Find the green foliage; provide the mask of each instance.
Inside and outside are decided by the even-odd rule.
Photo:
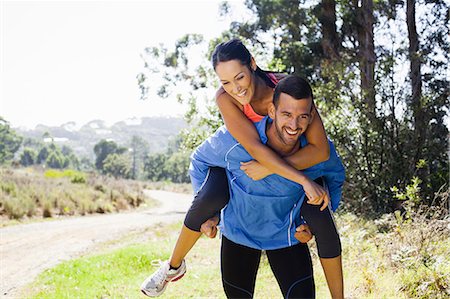
[[[144,160],[145,156],[149,153],[149,146],[147,142],[142,138],[138,136],[134,135],[131,140],[130,144],[131,156],[132,161],[131,164],[131,173],[130,175],[132,179],[137,179],[142,178],[142,172]]]
[[[109,154],[103,162],[103,173],[106,174],[111,175],[115,178],[129,178],[130,176],[131,168],[129,158],[125,155],[121,155],[114,153],[110,154]]]
[[[103,170],[105,159],[107,159],[108,155],[113,154],[121,155],[122,154],[126,151],[126,148],[118,146],[114,141],[109,141],[102,139],[104,140],[99,141],[94,147],[94,152],[96,156],[95,165],[97,169],[103,173],[104,173],[104,168]]]
[[[61,169],[67,167],[69,161],[63,156],[61,152],[57,151],[51,151],[46,160],[46,164],[50,167],[52,168]]]
[[[75,170],[67,169],[63,171],[52,169],[44,172],[44,177],[49,178],[57,179],[60,178],[64,178],[66,177],[70,179],[71,183],[78,184],[82,184],[86,183],[87,180],[86,175],[84,172],[77,171]]]
[[[20,164],[23,166],[29,166],[35,164],[37,158],[37,154],[36,151],[30,148],[25,148],[20,156]]]
[[[10,162],[13,158],[15,153],[17,152],[21,145],[23,138],[17,134],[14,130],[11,129],[9,123],[0,116],[0,164],[5,164],[6,162]]]

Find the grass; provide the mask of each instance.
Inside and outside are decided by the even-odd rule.
[[[143,190],[146,186],[143,182],[115,179],[90,173],[85,173],[72,170],[50,170],[44,171],[34,168],[6,169],[0,168],[0,215],[2,222],[2,226],[26,221],[30,219],[43,218],[49,218],[62,216],[83,215],[97,213],[106,213],[137,208],[144,205],[152,203],[144,197]]]
[[[410,223],[404,223],[400,226],[396,225],[396,220],[389,216],[377,221],[365,220],[352,214],[344,214],[337,217],[343,245],[344,274],[347,298],[450,298],[449,279],[445,273],[450,273],[450,264],[448,260],[450,253],[450,242],[447,230],[443,236],[439,235],[427,236],[430,240],[424,252],[417,252],[408,247],[408,238],[416,243],[422,233]],[[26,298],[144,298],[139,291],[139,284],[157,268],[152,265],[152,261],[167,259],[174,245],[181,223],[164,226],[160,225],[150,228],[146,231],[97,249],[96,253],[63,263],[56,267],[41,274],[38,279],[27,288]],[[187,275],[181,280],[170,285],[162,298],[225,298],[221,285],[219,256],[220,250],[220,241],[201,238],[187,258],[188,268]],[[281,294],[266,259],[263,255],[257,279],[255,298],[282,298]],[[314,266],[317,298],[330,298],[322,270],[312,241],[311,243]],[[426,229],[426,223],[420,227]],[[448,225],[447,221],[441,227]]]

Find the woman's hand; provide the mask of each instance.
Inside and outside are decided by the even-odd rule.
[[[240,169],[246,173],[249,177],[256,181],[256,180],[260,180],[272,174],[269,170],[257,161],[256,160],[252,160],[248,162],[241,162],[241,166]]]
[[[327,191],[321,186],[308,178],[302,183],[303,188],[308,199],[307,203],[309,204],[316,205],[322,205],[320,209],[322,212],[328,205],[330,200]]]

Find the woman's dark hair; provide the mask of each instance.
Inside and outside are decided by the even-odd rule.
[[[251,57],[252,57],[250,53],[241,40],[237,39],[232,39],[228,41],[218,44],[212,54],[211,59],[214,69],[216,69],[217,64],[221,62],[225,62],[233,60],[237,60],[243,65],[247,66],[251,71]],[[271,88],[275,88],[275,85],[272,81],[268,76],[266,72],[261,69],[257,66],[255,71],[254,71],[256,75],[263,79],[266,84]]]
[[[281,93],[285,93],[289,95],[298,100],[303,99],[311,99],[313,102],[313,92],[311,87],[309,83],[303,78],[296,75],[289,75],[279,81],[274,91],[273,100],[273,104],[277,107],[279,99]]]

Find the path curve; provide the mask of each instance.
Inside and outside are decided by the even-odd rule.
[[[146,195],[161,202],[160,206],[151,209],[113,214],[78,217],[71,217],[60,220],[19,225],[0,228],[0,287],[2,298],[15,298],[20,288],[34,280],[39,273],[46,269],[53,267],[62,261],[72,259],[87,251],[100,243],[117,239],[134,230],[144,229],[158,223],[167,223],[182,220],[192,200],[191,195],[155,190],[144,190]]]

